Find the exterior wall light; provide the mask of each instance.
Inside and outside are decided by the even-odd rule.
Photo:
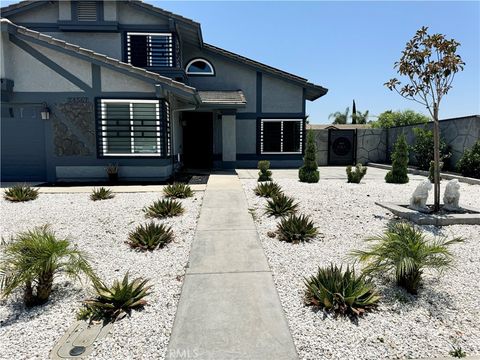
[[[50,110],[46,103],[43,104],[43,109],[41,111],[41,116],[42,120],[49,120],[50,118]]]

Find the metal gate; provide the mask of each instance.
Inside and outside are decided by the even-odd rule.
[[[356,159],[356,130],[345,130],[329,129],[329,134],[328,161],[328,165],[351,165],[355,163]]]

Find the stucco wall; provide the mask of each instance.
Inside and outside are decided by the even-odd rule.
[[[262,83],[262,111],[265,112],[294,113],[298,113],[302,112],[303,106],[303,88],[290,82],[274,77],[264,73]]]
[[[118,21],[122,24],[132,24],[155,25],[168,25],[168,21],[166,17],[151,15],[144,11],[137,9],[133,6],[123,3],[118,3],[117,6]]]
[[[50,2],[36,8],[30,11],[10,16],[8,19],[15,23],[23,22],[36,23],[56,23],[59,18],[59,11],[58,2]]]
[[[248,120],[243,119],[241,120],[237,120],[236,124],[237,146],[237,154],[256,154],[256,119]]]

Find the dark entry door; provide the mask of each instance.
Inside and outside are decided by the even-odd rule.
[[[356,151],[355,130],[341,130],[329,129],[329,140],[328,163],[330,165],[350,165],[355,163]]]
[[[182,114],[183,138],[183,160],[185,168],[204,169],[208,169],[212,167],[213,155],[213,114],[208,112],[186,112]]]
[[[18,182],[29,181],[46,181],[46,174],[45,136],[44,133],[45,121],[40,118],[40,109],[34,106],[16,107],[11,107],[7,105],[2,105],[2,110],[0,122],[1,144],[1,181],[14,181]]]

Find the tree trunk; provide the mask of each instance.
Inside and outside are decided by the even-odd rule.
[[[434,142],[434,211],[438,212],[440,208],[440,131],[438,115],[438,108],[435,104],[434,109],[434,126],[433,130]]]
[[[36,303],[36,299],[33,294],[32,282],[28,281],[25,284],[24,290],[24,294],[23,298],[25,306],[27,307],[31,307],[35,305]]]
[[[39,281],[37,287],[37,301],[39,305],[44,303],[48,301],[50,295],[52,290],[53,280],[53,276],[49,274],[45,274],[39,278]]]

